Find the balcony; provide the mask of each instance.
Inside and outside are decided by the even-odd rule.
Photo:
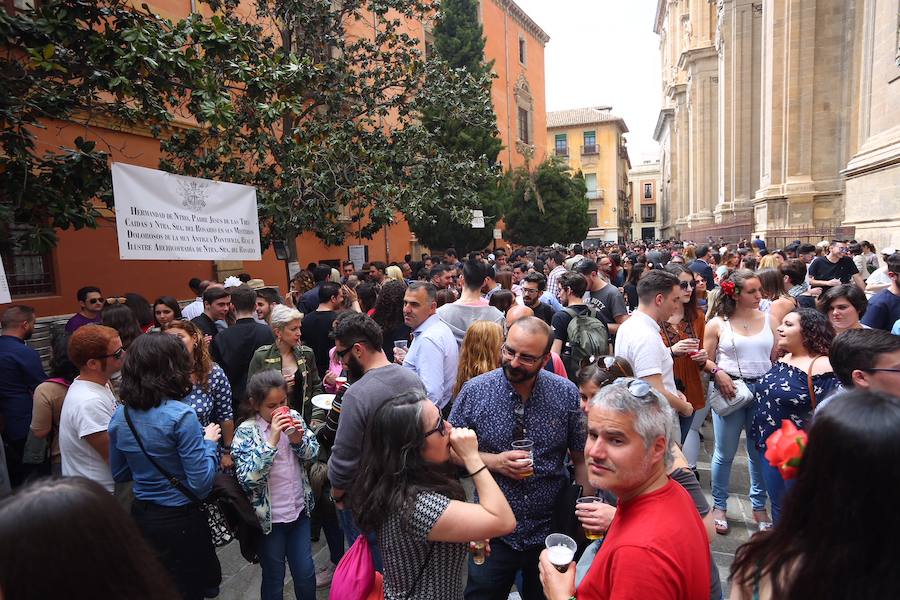
[[[618,149],[618,155],[620,159],[627,159],[628,157],[627,147],[623,146],[619,146]]]
[[[565,147],[556,147],[555,150],[555,155],[557,156],[564,157],[568,157],[569,155],[569,150],[567,146]]]
[[[587,199],[592,200],[602,199],[602,191],[598,190],[588,190],[585,195]]]
[[[581,146],[581,156],[595,155],[599,155],[599,147],[595,144],[591,145],[585,145]]]

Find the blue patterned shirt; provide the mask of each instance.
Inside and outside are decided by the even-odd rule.
[[[501,539],[515,550],[522,550],[543,544],[551,528],[551,520],[557,496],[569,479],[565,464],[568,452],[583,453],[586,439],[577,387],[568,380],[542,369],[538,373],[531,395],[524,403],[524,413],[521,418],[525,438],[534,440],[534,475],[522,480],[513,480],[495,472],[494,477],[507,499],[517,519],[515,531]],[[471,379],[463,386],[455,400],[449,419],[454,426],[471,428],[476,432],[480,451],[497,454],[511,450],[518,429],[516,411],[524,402],[510,384],[501,368]]]
[[[755,392],[757,405],[752,428],[757,448],[764,449],[767,438],[780,427],[782,419],[790,419],[798,429],[806,429],[812,413],[807,373],[780,360],[768,371],[756,385]],[[833,372],[812,375],[817,407],[832,393],[841,389],[840,382]]]

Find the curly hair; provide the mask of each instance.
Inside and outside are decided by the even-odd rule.
[[[713,309],[713,314],[721,318],[729,318],[733,316],[737,308],[737,297],[749,279],[758,279],[758,275],[754,272],[746,269],[740,269],[728,272],[721,283],[730,282],[734,283],[735,289],[733,298],[720,291],[717,295]]]
[[[191,337],[194,343],[194,347],[190,357],[191,359],[191,374],[204,391],[208,391],[209,377],[212,370],[213,362],[204,335],[196,325],[190,321],[186,320],[175,320],[163,327],[162,331],[178,330],[183,331]]]
[[[805,349],[812,355],[827,355],[835,336],[835,331],[827,316],[815,309],[809,308],[800,308],[790,311],[798,315],[802,336],[802,342]]]
[[[498,368],[500,364],[500,348],[503,343],[503,333],[502,328],[498,323],[484,320],[474,321],[466,332],[460,351],[456,382],[453,394],[457,395],[465,382],[474,377]]]
[[[403,280],[388,280],[382,286],[374,306],[374,311],[372,315],[373,320],[380,326],[384,333],[399,325],[403,324],[403,301],[407,286]]]
[[[161,404],[164,399],[182,399],[192,388],[190,377],[191,361],[184,344],[173,336],[161,333],[148,333],[137,338],[128,350],[122,369],[122,379],[119,391],[120,398],[125,405],[136,410],[148,410]]]

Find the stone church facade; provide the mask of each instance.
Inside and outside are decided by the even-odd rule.
[[[663,97],[654,137],[661,145],[660,211],[662,235],[698,240],[722,236],[729,240],[757,234],[778,246],[793,239],[816,240],[833,237],[865,238],[880,246],[900,244],[900,25],[898,0],[658,0],[654,31],[660,36]]]

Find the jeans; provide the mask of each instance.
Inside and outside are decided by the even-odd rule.
[[[707,403],[705,407],[697,410],[693,414],[691,426],[686,438],[684,441],[682,450],[690,467],[696,467],[700,448],[700,439],[699,432],[706,418],[710,411],[710,405]]]
[[[491,539],[491,554],[483,565],[475,565],[470,555],[468,563],[468,580],[465,592],[465,600],[506,600],[517,573],[521,569],[522,585],[517,588],[523,600],[544,600],[543,588],[539,580],[538,559],[545,546],[537,546],[521,551],[514,550],[499,538]]]
[[[352,545],[361,532],[354,522],[351,509],[344,508],[337,511],[340,524],[346,538],[348,546]],[[376,534],[373,532],[366,535],[373,558],[374,568],[380,573],[384,573],[382,557],[378,546]]]
[[[283,598],[285,567],[285,557],[290,567],[296,600],[316,600],[315,568],[312,556],[309,517],[302,513],[297,520],[290,523],[273,523],[271,532],[263,537],[259,554],[262,571],[261,600],[279,600]]]
[[[221,582],[221,568],[211,539],[206,514],[193,504],[176,507],[163,506],[149,501],[135,500],[132,505],[131,513],[143,536],[155,551],[161,562],[172,577],[183,598],[187,600],[201,600],[206,590],[218,587]]]
[[[762,467],[762,473],[771,505],[771,512],[772,522],[778,524],[785,494],[793,487],[794,481],[785,481],[777,468],[770,465],[764,456],[767,449],[763,448],[758,450],[759,460]]]
[[[690,431],[694,418],[693,414],[690,416],[683,416],[679,414],[678,417],[680,433],[679,443],[682,447]]]
[[[756,407],[755,401],[750,403],[725,417],[721,417],[713,411],[713,419],[715,438],[715,446],[712,461],[712,494],[715,508],[722,510],[727,509],[728,490],[733,460],[737,450],[741,431],[745,430],[750,480],[750,498],[753,510],[765,510],[766,500],[766,492],[758,454],[751,438],[752,422]]]
[[[334,504],[330,499],[330,485],[326,482],[321,495],[316,500],[315,508],[311,516],[311,527],[313,531],[318,531],[319,526],[324,533],[329,550],[331,564],[337,565],[345,553],[344,536]]]

